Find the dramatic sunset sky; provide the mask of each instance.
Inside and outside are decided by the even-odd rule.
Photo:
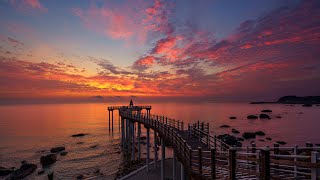
[[[162,99],[197,98],[207,100],[243,101],[248,100],[275,100],[282,95],[320,95],[320,0],[314,0],[144,0],[66,0],[0,0],[0,101],[55,99],[98,99],[113,100],[129,97]]]

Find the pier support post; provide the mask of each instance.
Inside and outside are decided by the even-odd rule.
[[[109,117],[108,121],[109,127],[108,125],[109,128],[109,132],[110,130],[110,110],[108,110]]]
[[[176,163],[177,165],[176,160],[176,150],[173,149],[173,175],[172,179],[175,180],[176,178]]]
[[[181,166],[180,171],[181,180],[185,180],[186,176],[185,177],[185,172],[184,167],[182,163],[180,163],[180,168]]]
[[[236,149],[232,147],[229,150],[229,163],[228,161],[229,167],[229,180],[236,180]]]
[[[124,119],[120,117],[122,116],[119,116],[121,123],[121,137],[122,147],[124,147],[125,137],[125,133],[124,128],[125,130],[124,123]]]
[[[133,122],[131,123],[132,129],[132,144],[131,155],[133,162],[135,159],[135,123]]]
[[[141,123],[138,122],[138,160],[142,159],[141,158]]]
[[[216,153],[216,149],[212,148],[211,149],[211,154],[210,152],[211,156],[211,179],[216,179],[216,157],[215,159]]]
[[[320,175],[320,169],[318,168],[312,168],[311,171],[311,180],[317,180]],[[320,158],[319,154],[320,153],[316,151],[312,151],[311,154],[311,163],[317,164],[316,163],[318,162],[318,158]]]
[[[165,143],[163,137],[161,140],[161,180],[165,180]]]
[[[158,147],[157,146],[157,134],[155,130],[154,133],[154,168],[156,168],[157,161],[158,159],[158,155],[157,151]]]
[[[111,110],[112,116],[112,133],[113,131],[113,118],[114,118],[113,114],[113,110]]]
[[[270,152],[268,148],[266,149],[264,149],[260,150],[261,155],[260,164],[260,179],[263,180],[269,180],[270,178]]]
[[[147,128],[147,153],[146,162],[147,168],[147,172],[149,172],[149,162],[150,158],[149,160],[150,156],[150,128]]]

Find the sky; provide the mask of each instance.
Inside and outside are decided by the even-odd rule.
[[[70,0],[66,1],[34,0],[0,0],[0,101],[64,100],[92,100],[115,101],[124,98],[142,98],[150,100],[191,100],[230,101],[275,100],[284,95],[295,95],[302,96],[319,95],[320,91],[320,1],[316,0],[157,0]]]

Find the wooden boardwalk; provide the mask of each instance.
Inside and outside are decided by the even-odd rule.
[[[128,139],[130,144],[135,146],[135,135],[134,128],[130,128],[132,123],[143,124],[149,134],[149,129],[153,129],[161,138],[161,142],[166,146],[170,146],[174,149],[175,155],[179,162],[183,165],[186,176],[193,179],[314,179],[312,180],[320,179],[320,147],[281,147],[277,146],[273,147],[231,147],[218,139],[209,133],[209,124],[202,123],[192,124],[187,124],[188,128],[184,129],[183,121],[176,120],[162,116],[150,114],[151,106],[140,107],[136,106],[131,109],[127,106],[120,106],[116,107],[109,107],[108,110],[113,109],[119,110],[122,128],[123,144],[128,144]],[[149,156],[149,136],[147,133],[147,164]],[[138,138],[139,144],[141,132],[138,132]],[[147,113],[142,113],[143,108],[147,110]],[[134,149],[131,153],[135,154]],[[140,143],[139,145],[139,154],[140,152]],[[157,144],[155,139],[155,147]],[[163,179],[166,176],[162,175]]]

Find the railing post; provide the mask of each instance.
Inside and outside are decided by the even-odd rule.
[[[270,178],[270,152],[268,148],[266,149],[264,149],[260,151],[261,156],[260,161],[260,180],[269,180]]]
[[[198,160],[199,168],[198,166],[199,171],[199,175],[201,178],[202,174],[202,151],[201,147],[198,147]]]
[[[181,125],[181,131],[185,130],[184,129],[184,124],[182,120]]]
[[[216,139],[217,139],[216,135],[214,135],[214,147],[216,150],[217,146]]]
[[[229,168],[229,180],[235,180],[236,178],[236,149],[233,147],[232,146],[229,150],[229,160],[228,164]]]
[[[294,151],[294,155],[295,157],[298,153],[297,152],[298,147],[299,146],[295,145],[293,151]],[[294,169],[294,178],[297,178],[297,167],[295,164]],[[296,156],[294,159],[294,162],[298,161],[297,160]]]
[[[311,168],[311,180],[317,180],[319,175],[320,175],[320,168]],[[319,152],[315,151],[312,151],[311,154],[311,163],[315,163],[313,164],[317,163],[317,160],[320,156],[319,157]]]
[[[274,144],[274,155],[276,155],[280,154],[279,145],[280,144]],[[278,169],[279,168],[279,164],[278,163],[274,165],[274,168]],[[276,157],[274,158],[277,160],[280,158]]]
[[[188,147],[189,151],[189,167],[191,171],[192,168],[192,151],[191,147]],[[186,143],[184,143],[185,145],[186,147]]]
[[[216,156],[215,152],[216,154],[216,149],[212,148],[211,149],[211,179],[216,179],[216,170],[215,163],[216,161],[215,154]]]
[[[257,170],[256,168],[257,173],[259,176],[260,177],[261,177],[260,166],[260,152],[262,151],[258,150],[256,152],[256,156]]]

